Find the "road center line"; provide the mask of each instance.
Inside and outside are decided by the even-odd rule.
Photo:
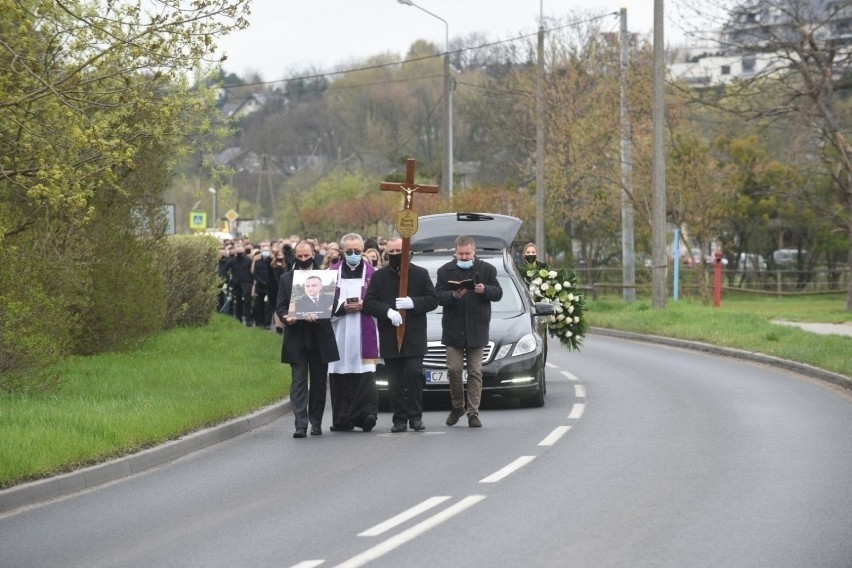
[[[324,563],[324,560],[306,560],[292,566],[291,568],[314,568]]]
[[[396,535],[340,564],[335,568],[357,568],[366,564],[371,561],[376,559],[406,543],[441,523],[446,521],[486,498],[484,495],[473,495],[463,499],[457,503]]]
[[[538,446],[548,446],[552,445],[562,437],[566,433],[570,430],[571,426],[559,426],[552,431],[545,439],[538,443]]]
[[[584,398],[586,397],[586,393],[585,388],[583,385],[574,385],[575,395],[578,398]]]
[[[585,407],[585,403],[575,403],[572,408],[572,410],[567,419],[579,419],[583,415]]]
[[[569,372],[562,369],[561,374],[563,375],[571,381],[576,382],[579,380],[576,376]]]
[[[533,460],[536,456],[521,456],[513,462],[499,470],[493,474],[479,481],[481,483],[493,483],[499,481],[510,474],[519,469]]]
[[[358,534],[357,536],[377,536],[398,525],[428,510],[449,499],[449,495],[432,497],[409,509],[377,525]]]

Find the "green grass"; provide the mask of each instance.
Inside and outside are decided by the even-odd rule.
[[[290,367],[280,363],[281,336],[267,331],[246,328],[233,318],[217,315],[208,327],[171,330],[153,338],[136,351],[68,359],[60,371],[64,379],[61,389],[49,394],[0,394],[0,488],[64,471],[143,449],[215,423],[239,416],[283,398],[289,391]]]
[[[638,301],[628,305],[620,300],[588,300],[587,316],[591,326],[618,329],[640,333],[700,341],[716,345],[759,352],[811,365],[852,377],[852,338],[834,335],[819,335],[793,327],[774,324],[771,320],[785,320],[801,322],[845,323],[852,320],[852,314],[844,310],[845,298],[840,295],[826,296],[767,298],[740,298],[734,297],[723,299],[721,307],[705,306],[696,300],[668,301],[665,310],[652,309],[649,301]]]
[[[235,319],[217,315],[208,327],[174,330],[161,334],[134,351],[68,359],[59,370],[65,379],[61,388],[48,394],[0,394],[0,488],[66,471],[143,449],[192,431],[239,416],[283,398],[289,391],[290,367],[280,363],[281,337],[274,333],[243,327]],[[645,299],[627,305],[620,300],[588,300],[589,325],[692,340],[754,351],[806,363],[852,377],[852,338],[818,335],[769,322],[774,319],[837,323],[852,321],[852,314],[844,310],[844,298],[839,295],[789,298],[725,298],[721,309],[702,305],[696,300],[669,301],[665,310],[653,309]]]

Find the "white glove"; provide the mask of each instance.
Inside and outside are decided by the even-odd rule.
[[[402,309],[413,309],[414,305],[413,300],[409,297],[401,297],[396,299],[396,306],[397,310]]]
[[[402,323],[402,317],[399,312],[392,309],[388,309],[387,315],[391,322],[395,326],[400,326]]]

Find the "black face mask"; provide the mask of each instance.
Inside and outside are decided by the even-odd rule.
[[[314,263],[314,262],[313,258],[310,258],[302,260],[300,259],[296,259],[296,262],[297,266],[301,269],[309,269],[313,267]]]
[[[536,255],[525,255],[524,258],[526,261],[526,262],[531,264],[535,262],[537,258]]]
[[[401,253],[397,254],[388,254],[387,257],[388,265],[395,269],[399,269],[401,265],[402,255]]]

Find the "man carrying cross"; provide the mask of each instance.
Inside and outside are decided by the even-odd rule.
[[[401,236],[390,239],[385,247],[389,263],[375,273],[369,285],[363,304],[363,310],[378,320],[380,351],[388,373],[388,388],[393,420],[392,433],[405,432],[409,426],[417,432],[425,429],[422,419],[423,404],[422,393],[425,380],[423,372],[423,358],[427,351],[426,314],[438,306],[438,298],[427,269],[410,264],[410,238],[417,228],[417,215],[412,209],[412,197],[415,192],[438,193],[438,186],[414,184],[415,159],[408,158],[405,184],[383,182],[380,187],[384,190],[404,192],[404,205],[397,218],[397,229]]]
[[[380,350],[388,375],[388,388],[393,424],[391,431],[395,433],[406,431],[408,426],[417,432],[425,429],[422,419],[423,405],[422,393],[425,380],[423,372],[423,358],[427,351],[427,314],[438,306],[438,297],[427,270],[415,265],[409,265],[407,296],[399,297],[400,270],[403,260],[402,238],[394,237],[387,241],[386,250],[389,264],[375,272],[369,284],[363,304],[364,312],[375,317],[378,323]],[[402,323],[401,309],[407,312],[405,333],[401,345],[397,340],[397,329]]]

